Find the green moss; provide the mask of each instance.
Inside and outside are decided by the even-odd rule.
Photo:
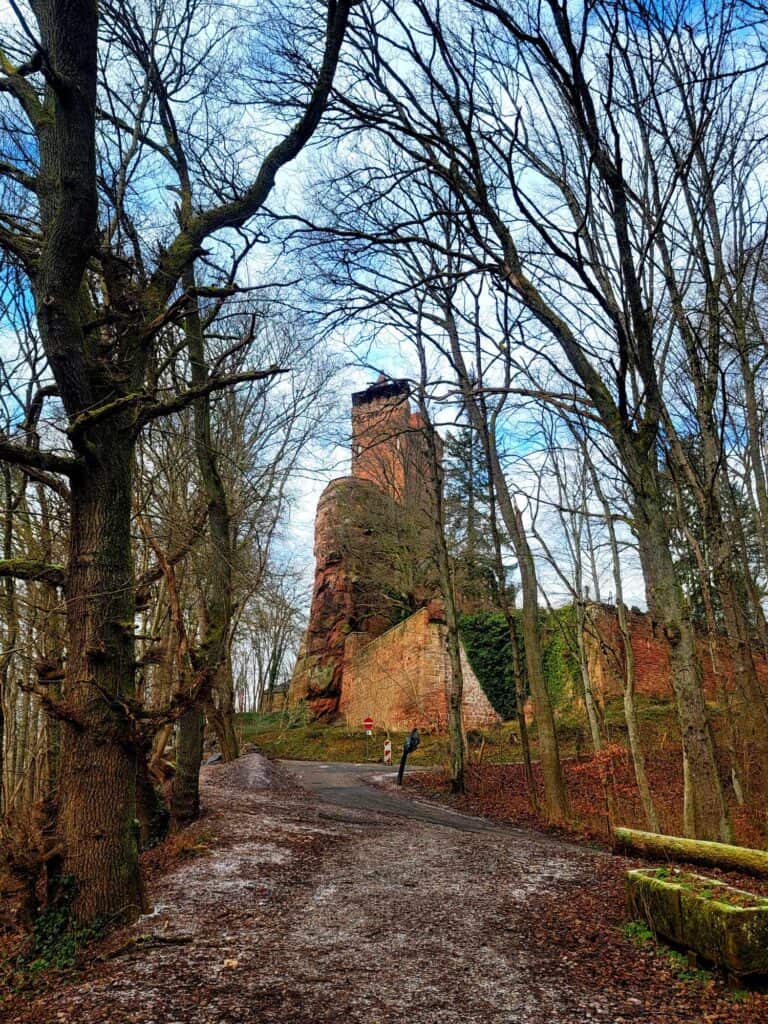
[[[580,671],[573,641],[576,636],[576,610],[572,604],[549,613],[544,620],[543,655],[543,665],[546,685],[553,708],[568,704]]]
[[[683,944],[683,928],[680,899],[681,886],[664,878],[657,878],[654,873],[646,873],[642,871],[630,871],[627,875],[627,894],[628,908],[633,918],[645,921],[654,935],[660,935],[678,944]]]
[[[627,872],[627,894],[630,913],[646,922],[652,931],[678,945],[692,950],[707,960],[721,965],[738,975],[768,972],[768,900],[724,884],[689,872],[665,869],[641,869]]]

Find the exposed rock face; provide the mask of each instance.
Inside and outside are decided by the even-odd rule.
[[[392,625],[392,613],[386,602],[368,580],[359,577],[354,570],[354,561],[375,558],[375,537],[355,515],[372,502],[385,499],[370,480],[348,477],[332,481],[321,495],[316,515],[314,552],[316,563],[314,587],[308,628],[299,655],[291,686],[290,702],[306,699],[316,717],[328,716],[336,712],[340,693],[345,640],[351,631],[379,635]],[[355,559],[347,558],[351,547],[355,552]]]

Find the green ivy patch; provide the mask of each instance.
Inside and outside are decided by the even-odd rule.
[[[460,636],[470,664],[483,690],[497,713],[504,719],[514,718],[516,711],[515,687],[512,669],[512,650],[510,634],[505,616],[500,613],[482,612],[477,614],[461,616],[459,623]]]
[[[510,719],[516,715],[515,687],[512,666],[512,645],[506,618],[500,612],[481,612],[476,614],[461,616],[459,623],[460,636],[471,666],[482,688],[495,710],[503,719]],[[575,609],[571,605],[541,615],[543,667],[547,689],[554,707],[562,705],[567,699],[578,676],[578,662],[570,641],[575,635]],[[523,673],[523,687],[526,694],[525,663],[519,612],[514,617],[517,633],[520,663]]]

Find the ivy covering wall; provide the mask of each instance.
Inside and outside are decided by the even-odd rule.
[[[512,668],[512,648],[506,620],[502,613],[482,612],[460,617],[459,625],[461,639],[471,666],[482,688],[495,710],[504,719],[513,718],[516,713],[515,690]],[[572,605],[542,614],[543,666],[548,692],[555,708],[567,702],[577,679],[578,663],[573,647],[575,638],[575,611]],[[525,668],[518,612],[516,616],[521,667]],[[524,691],[527,695],[527,686],[524,679]]]
[[[504,719],[514,718],[516,711],[514,678],[512,671],[512,653],[510,636],[505,617],[502,613],[482,612],[476,614],[461,616],[459,623],[460,636],[470,664],[483,690],[497,713]]]

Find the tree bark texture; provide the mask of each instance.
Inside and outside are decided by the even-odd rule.
[[[177,724],[176,755],[176,770],[173,781],[170,811],[171,815],[171,828],[174,832],[197,818],[200,810],[199,785],[200,766],[203,752],[204,714],[202,709],[198,704],[194,704],[182,714]]]
[[[668,525],[660,505],[647,496],[642,507],[636,509],[635,520],[641,563],[646,584],[649,608],[668,646],[672,679],[681,731],[684,758],[687,764],[684,810],[685,833],[691,837],[728,842],[732,834],[703,693],[700,668],[695,647],[694,631],[674,569]]]
[[[136,805],[137,750],[123,700],[131,698],[134,675],[134,588],[130,530],[133,451],[118,423],[94,434],[86,467],[71,480],[72,507],[67,595],[68,653],[64,688],[65,710],[73,716],[62,721],[59,769],[59,808],[57,828],[64,845],[61,874],[75,880],[73,914],[81,921],[102,916],[130,920],[146,907],[139,874]]]

